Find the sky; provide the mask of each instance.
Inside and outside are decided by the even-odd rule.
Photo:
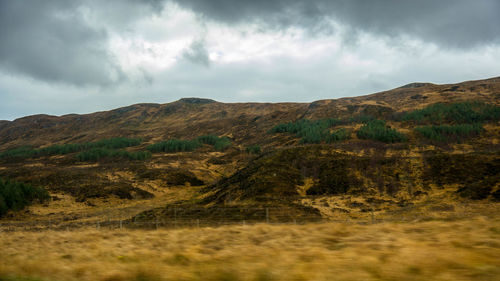
[[[0,0],[0,120],[11,120],[33,114],[64,115],[108,110],[137,103],[167,103],[186,97],[210,98],[222,102],[311,102],[317,100],[363,95],[398,87],[412,82],[451,83],[500,76],[500,1],[496,0],[282,0],[45,0]]]

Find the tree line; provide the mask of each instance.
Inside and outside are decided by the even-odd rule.
[[[213,135],[205,135],[195,138],[197,139],[189,140],[172,139],[164,141],[147,146],[147,150],[153,153],[162,152],[174,152],[193,151],[199,148],[204,144],[212,145],[216,151],[223,151],[227,149],[231,144],[231,140],[227,137],[220,137]]]
[[[140,145],[142,141],[141,139],[133,138],[118,137],[118,138],[103,139],[96,142],[80,143],[53,145],[43,148],[35,149],[29,146],[25,146],[5,151],[0,153],[0,159],[19,159],[34,158],[43,156],[62,155],[95,149],[118,149]]]
[[[437,125],[423,126],[415,128],[415,131],[421,136],[429,140],[442,142],[443,141],[461,141],[465,139],[478,136],[483,130],[482,124],[469,124],[447,125]]]
[[[345,129],[341,129],[331,132],[330,128],[341,124],[341,120],[331,118],[331,119],[312,120],[306,119],[301,119],[294,122],[284,123],[279,124],[272,128],[268,133],[289,133],[294,134],[298,137],[301,138],[300,143],[307,144],[317,144],[323,142],[330,143],[349,139],[351,132]]]
[[[425,108],[404,113],[399,120],[409,122],[421,125],[426,124],[440,125],[444,123],[459,124],[471,124],[484,122],[499,121],[500,119],[500,107],[498,106],[481,102],[460,102],[448,104],[439,103],[428,106]]]
[[[147,151],[143,151],[131,152],[125,150],[121,150],[101,148],[94,148],[87,151],[84,151],[77,154],[76,157],[79,161],[98,161],[105,158],[121,159],[130,160],[143,160],[151,158],[151,152]]]
[[[392,128],[388,126],[384,120],[373,120],[368,122],[361,127],[359,129],[356,133],[359,139],[368,139],[375,140],[387,143],[405,142],[408,138],[403,134]]]

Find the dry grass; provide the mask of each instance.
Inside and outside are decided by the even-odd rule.
[[[19,276],[49,280],[105,280],[109,281],[132,280],[261,280],[474,280],[498,280],[500,273],[500,218],[477,217],[473,219],[403,223],[384,223],[369,225],[334,223],[299,225],[275,225],[229,226],[217,228],[201,228],[151,231],[137,230],[110,231],[84,230],[65,232],[48,231],[40,232],[0,232],[0,280],[24,280],[20,279],[6,279],[6,276]]]

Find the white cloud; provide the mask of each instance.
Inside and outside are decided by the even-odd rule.
[[[10,119],[36,113],[63,114],[68,113],[85,113],[113,108],[141,102],[168,102],[184,97],[193,96],[204,97],[226,102],[260,101],[265,102],[309,102],[315,100],[367,94],[403,85],[415,81],[439,83],[448,83],[499,76],[500,67],[496,60],[500,55],[500,45],[478,46],[466,49],[450,49],[406,35],[389,38],[361,30],[354,31],[347,24],[330,21],[336,32],[313,34],[298,24],[285,29],[264,29],[256,23],[230,25],[204,18],[175,4],[168,4],[163,10],[152,12],[145,8],[129,15],[133,19],[123,26],[118,23],[125,21],[121,13],[104,21],[102,13],[95,13],[93,9],[83,10],[85,21],[93,21],[93,28],[106,30],[108,52],[127,78],[109,86],[78,85],[47,82],[0,70],[0,119]],[[202,43],[197,50],[202,52],[186,56],[197,41]],[[204,60],[209,67],[202,67],[191,62],[197,58]],[[93,0],[93,5],[100,3]]]

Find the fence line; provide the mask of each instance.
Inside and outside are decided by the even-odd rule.
[[[110,212],[100,212],[96,218],[84,212],[79,216],[73,214],[71,217],[55,218],[50,218],[43,220],[19,221],[8,221],[0,222],[0,231],[15,231],[22,230],[29,231],[56,230],[70,230],[82,228],[109,229],[129,229],[140,228],[149,229],[216,226],[241,224],[239,225],[247,225],[259,223],[276,224],[302,224],[316,222],[338,222],[364,224],[384,222],[404,222],[432,218],[434,214],[441,218],[464,218],[486,214],[480,211],[482,207],[490,207],[499,206],[494,203],[490,204],[473,204],[469,203],[463,205],[467,211],[443,210],[438,210],[434,212],[423,212],[414,210],[425,206],[417,206],[403,207],[397,210],[389,211],[376,211],[372,208],[368,211],[360,211],[344,213],[339,212],[334,216],[326,217],[311,208],[305,207],[288,208],[282,207],[220,207],[198,208],[184,208],[176,207],[152,210],[138,215],[132,214],[123,214],[123,212],[113,216]]]

